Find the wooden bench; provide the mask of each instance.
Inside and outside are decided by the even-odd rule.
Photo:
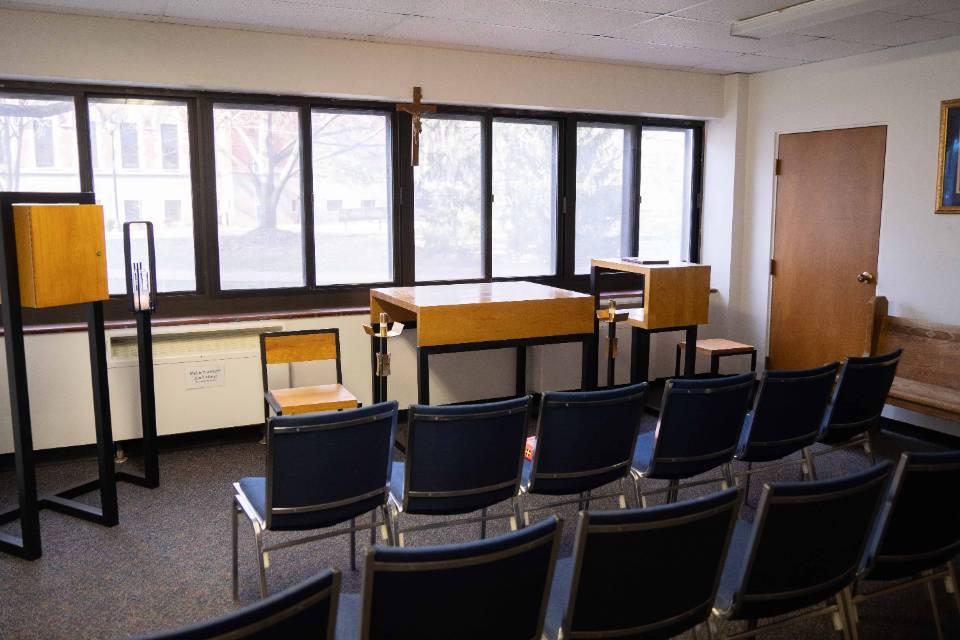
[[[878,296],[875,303],[874,326],[871,338],[871,352],[875,354],[886,353],[897,348],[904,349],[887,404],[952,421],[960,422],[960,326],[943,325],[918,321],[912,319],[887,315],[887,299]]]

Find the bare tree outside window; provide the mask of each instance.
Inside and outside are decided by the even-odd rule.
[[[257,289],[305,286],[302,229],[301,149],[297,109],[216,105],[214,109],[214,135],[216,151],[216,171],[221,289]]]
[[[633,127],[601,124],[577,125],[576,216],[575,273],[589,273],[591,258],[623,256],[624,230],[628,225],[631,213],[632,161]]]
[[[174,144],[170,135],[175,135],[175,148],[190,149],[187,137],[188,110],[185,102],[158,100],[115,98],[98,98],[89,100],[91,147],[94,158],[94,186],[98,202],[104,206],[109,291],[114,294],[125,293],[122,234],[122,223],[131,220],[131,210],[125,207],[125,201],[137,202],[136,218],[153,222],[156,251],[158,290],[163,292],[196,290],[196,286],[192,199],[192,180],[189,163],[179,163],[174,167],[170,166],[167,152]],[[183,211],[176,216],[170,216],[167,201],[183,202]]]
[[[392,231],[392,214],[391,135],[388,116],[384,114],[336,111],[314,111],[312,115],[314,217],[316,261],[316,281],[318,285],[386,282],[393,280]]]
[[[80,187],[76,138],[76,117],[72,98],[53,96],[32,96],[6,94],[0,97],[0,191],[31,191],[76,192]],[[38,130],[41,138],[38,149]]]
[[[482,204],[482,163],[481,122],[479,118],[424,117],[422,123],[420,165],[414,169],[414,230],[416,280],[426,281],[481,278],[483,274],[481,238]]]
[[[556,271],[557,123],[511,120],[493,120],[493,220],[492,233],[494,277],[507,277],[541,275],[553,275]]]

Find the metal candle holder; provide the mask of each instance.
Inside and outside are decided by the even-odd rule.
[[[156,405],[154,379],[151,316],[157,305],[157,288],[153,224],[148,221],[124,222],[123,232],[126,288],[130,311],[134,313],[136,319],[143,446],[144,472],[143,477],[124,472],[118,473],[118,478],[149,488],[159,487],[159,464],[157,446]],[[131,230],[138,225],[144,226],[147,258],[146,266],[141,260],[134,260],[132,249]]]
[[[374,368],[374,387],[373,392],[374,398],[386,399],[386,384],[387,378],[390,374],[390,355],[387,350],[387,339],[399,336],[404,328],[403,323],[390,321],[388,314],[381,312],[379,316],[379,323],[363,324],[365,333],[378,342],[374,360],[371,364]]]

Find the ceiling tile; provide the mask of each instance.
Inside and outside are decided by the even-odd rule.
[[[692,20],[667,16],[663,16],[656,19],[615,32],[615,37],[653,44],[693,47],[743,53],[763,53],[773,47],[784,47],[803,44],[814,39],[807,36],[791,34],[778,35],[760,39],[731,36],[729,24]]]
[[[129,0],[121,3],[114,0],[0,0],[0,7],[76,13],[83,13],[110,16],[161,16],[168,0]]]
[[[445,0],[289,0],[293,2],[301,4],[335,7],[405,15],[427,15],[440,4]]]
[[[392,40],[445,44],[458,44],[489,49],[502,49],[515,51],[550,52],[569,44],[572,36],[558,32],[455,21],[439,18],[409,17],[384,33],[381,37]]]
[[[864,43],[839,41],[827,38],[819,38],[808,42],[782,47],[774,47],[765,52],[771,56],[792,59],[798,59],[807,62],[813,62],[845,57],[876,51],[885,48],[883,45]]]
[[[309,33],[356,35],[377,35],[406,19],[404,16],[384,13],[289,2],[281,0],[205,0],[198,2],[191,0],[168,0],[165,21],[176,22],[181,21],[200,24],[217,24],[255,28],[270,28]]]
[[[903,20],[903,15],[881,11],[874,11],[867,13],[807,27],[798,28],[795,32],[805,35],[821,37],[835,37],[852,29],[862,30],[875,28]]]
[[[719,57],[709,61],[697,67],[696,70],[713,71],[721,71],[727,73],[754,73],[785,68],[798,65],[800,61],[752,54],[738,54],[731,58],[725,58]]]
[[[960,34],[960,23],[950,22],[939,22],[922,18],[906,18],[902,20],[881,25],[852,25],[848,28],[836,31],[835,38],[839,40],[877,44],[891,47],[926,41],[935,40]]]
[[[753,17],[806,2],[809,0],[709,0],[708,2],[677,12],[675,16],[719,22],[732,22]]]
[[[564,4],[542,0],[445,0],[427,15],[454,20],[470,22],[589,35],[602,35],[623,27],[656,17],[657,15],[608,9],[575,4]]]
[[[910,0],[883,7],[884,10],[905,15],[917,17],[923,17],[932,15],[957,9],[959,4],[958,0]]]
[[[706,62],[713,55],[720,53],[703,49],[654,45],[607,37],[579,38],[575,44],[555,51],[558,55],[592,58],[599,58],[639,64],[650,64],[683,68],[693,67]]]
[[[705,0],[553,0],[561,3],[582,5],[594,7],[660,14],[665,14],[692,6],[703,2]]]

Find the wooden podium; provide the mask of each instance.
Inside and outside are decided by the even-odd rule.
[[[644,264],[617,258],[594,258],[591,262],[590,286],[596,305],[600,306],[600,278],[603,273],[615,272],[635,274],[642,277],[642,307],[631,311],[625,320],[632,330],[631,343],[631,382],[646,381],[649,376],[649,342],[651,333],[684,330],[686,344],[696,344],[698,325],[707,323],[709,312],[710,266],[684,262],[671,262],[664,264]],[[599,319],[594,313],[594,340],[592,354],[592,387],[597,384],[597,360],[599,349]],[[695,368],[695,349],[687,349],[685,353],[684,376],[693,376]]]
[[[590,295],[525,281],[473,283],[370,289],[371,323],[378,323],[381,311],[387,313],[391,320],[417,327],[418,403],[429,404],[429,380],[428,359],[431,354],[513,347],[517,349],[516,372],[516,395],[525,395],[526,351],[527,346],[581,341],[583,346],[582,381],[585,386],[590,378],[587,367],[594,336],[594,302]],[[373,377],[373,402],[386,401],[386,384],[381,385],[374,370]],[[378,340],[371,337],[371,356],[375,358]]]

